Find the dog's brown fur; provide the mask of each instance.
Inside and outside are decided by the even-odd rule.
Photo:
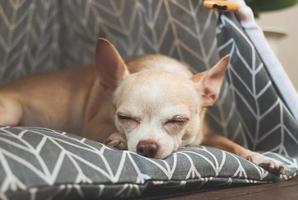
[[[59,70],[37,75],[31,75],[9,83],[0,88],[0,125],[40,126],[72,132],[97,141],[105,141],[109,145],[130,150],[147,154],[150,149],[150,157],[163,158],[181,146],[203,144],[224,149],[250,160],[256,164],[263,165],[268,169],[275,172],[284,172],[285,166],[281,163],[244,148],[208,129],[203,119],[206,108],[213,105],[217,98],[229,60],[228,56],[224,58],[212,69],[202,73],[192,75],[185,64],[168,57],[159,55],[149,55],[129,60],[125,63],[114,46],[104,39],[99,39],[96,51],[96,65],[83,66],[78,68]],[[187,117],[179,122],[172,119],[161,123],[157,120],[166,120],[160,115],[161,108],[171,108],[177,111],[164,111],[168,116],[173,115],[177,112],[183,112]],[[147,125],[139,119],[145,116],[155,119],[161,127],[152,128],[148,120]],[[140,90],[146,92],[146,100],[133,92],[138,90],[139,85],[144,88]],[[121,116],[125,112],[135,110],[140,116]],[[133,101],[139,101],[140,107],[135,107]],[[146,130],[138,127],[142,125],[147,126]],[[160,108],[155,108],[153,104],[157,104],[157,100]],[[148,104],[149,98],[153,98],[152,102]],[[173,145],[167,145],[173,139]],[[151,132],[145,133],[149,128]],[[156,93],[154,98],[151,93]],[[166,142],[162,143],[163,138]]]

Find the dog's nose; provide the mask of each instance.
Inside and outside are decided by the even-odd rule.
[[[151,158],[154,158],[157,153],[158,149],[158,144],[156,142],[149,140],[142,140],[137,144],[137,148],[136,149],[138,154]]]

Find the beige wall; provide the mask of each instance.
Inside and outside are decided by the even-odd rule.
[[[278,43],[278,55],[277,55],[295,86],[298,90],[298,5],[284,10],[272,12],[262,13],[257,21],[262,27],[276,27],[287,33],[289,35]]]

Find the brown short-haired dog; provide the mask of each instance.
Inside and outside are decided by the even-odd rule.
[[[203,144],[223,149],[243,157],[273,172],[284,173],[286,168],[282,163],[255,152],[246,149],[222,136],[214,133],[207,128],[204,118],[206,108],[213,105],[217,100],[227,67],[229,63],[229,55],[222,58],[214,67],[204,72],[193,75],[185,64],[166,56],[158,55],[149,55],[136,58],[125,62],[112,44],[104,39],[98,39],[96,51],[96,64],[73,69],[55,71],[38,75],[32,75],[9,83],[0,88],[0,125],[40,126],[68,131],[79,134],[90,139],[97,140],[120,149],[127,149],[148,157],[157,158],[164,158],[182,146]]]

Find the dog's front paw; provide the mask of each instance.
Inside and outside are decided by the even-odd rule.
[[[250,154],[246,156],[246,159],[260,166],[268,171],[272,173],[279,174],[285,174],[287,171],[287,166],[285,165],[281,162],[268,157],[259,153],[255,152],[251,152]]]
[[[118,133],[114,133],[112,134],[108,137],[104,143],[108,146],[118,148],[116,149],[122,150],[126,150],[127,148],[127,144],[126,140],[123,136]]]

